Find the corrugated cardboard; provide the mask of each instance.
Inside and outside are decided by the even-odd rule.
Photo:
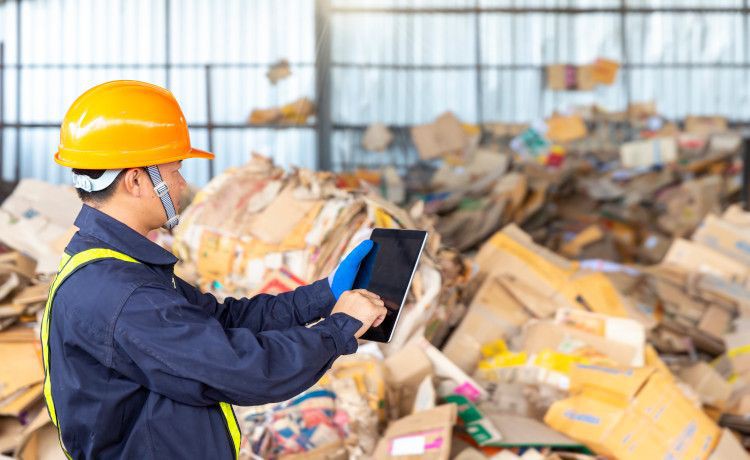
[[[523,332],[522,349],[529,353],[537,353],[547,350],[551,350],[567,354],[582,354],[586,356],[598,354],[608,358],[619,365],[628,366],[634,361],[638,359],[638,350],[634,347],[606,339],[600,336],[588,333],[575,328],[563,326],[551,321],[537,321],[527,325]]]
[[[594,89],[597,85],[597,81],[595,77],[595,70],[593,65],[582,65],[576,67],[576,89],[580,91],[590,91]]]
[[[293,186],[289,186],[281,191],[277,198],[257,215],[252,224],[248,230],[254,236],[267,243],[278,244],[284,241],[285,236],[292,232],[299,222],[312,210],[319,206],[320,202],[316,200],[306,200],[295,197]]]
[[[685,119],[685,131],[689,133],[703,136],[707,136],[712,134],[725,132],[728,128],[728,122],[725,117],[717,116],[687,116]]]
[[[611,85],[615,82],[620,65],[619,62],[610,59],[598,58],[593,65],[593,78],[598,84]]]
[[[676,139],[672,137],[663,137],[654,139],[630,142],[622,144],[620,148],[620,156],[622,165],[629,168],[642,167],[671,163],[677,160],[677,154],[678,152]]]
[[[750,460],[750,455],[744,448],[731,430],[724,428],[721,433],[721,437],[716,447],[708,460]]]
[[[720,200],[723,188],[723,179],[717,175],[709,175],[699,179],[687,181],[681,185],[665,192],[659,199],[666,206],[666,212],[659,216],[657,221],[659,226],[674,237],[683,237],[691,233],[707,215],[720,209]]]
[[[223,236],[219,233],[208,230],[203,230],[201,237],[201,242],[199,248],[197,264],[198,272],[203,278],[211,280],[223,280],[231,271],[235,259],[237,240],[229,236]]]
[[[43,383],[37,383],[20,390],[14,394],[0,401],[0,415],[16,417],[20,416],[23,411],[42,397],[43,389]]]
[[[547,130],[546,134],[547,138],[556,143],[564,143],[573,141],[585,137],[587,133],[587,129],[584,121],[582,117],[578,115],[568,115],[570,116],[556,114],[546,120]]]
[[[8,253],[0,255],[0,273],[14,272],[26,279],[26,281],[34,278],[37,264],[35,260],[17,251],[13,251]]]
[[[551,429],[539,421],[533,418],[510,414],[490,413],[486,415],[502,435],[504,439],[492,445],[512,447],[527,447],[531,446],[565,448],[581,447],[579,443]]]
[[[451,395],[445,398],[447,402],[456,404],[458,410],[458,414],[462,421],[464,428],[476,443],[481,446],[487,446],[496,445],[503,440],[503,436],[492,421],[488,418],[470,401],[466,397],[459,395]]]
[[[674,265],[685,269],[691,272],[703,273],[715,275],[730,280],[744,283],[747,278],[748,270],[748,266],[710,248],[701,244],[682,239],[676,239],[664,259],[664,263]]]
[[[433,370],[431,362],[423,351],[412,343],[385,359],[384,363],[386,370],[386,379],[389,388],[393,393],[392,400],[398,409],[398,413],[402,416],[411,414],[419,386],[425,377],[431,375]]]
[[[8,397],[23,388],[41,382],[45,376],[42,367],[33,343],[5,343],[0,348],[0,398]]]
[[[728,329],[732,319],[732,314],[725,308],[715,305],[711,305],[705,312],[698,324],[698,329],[715,337],[720,338]]]
[[[571,375],[571,397],[553,404],[545,417],[545,422],[554,428],[588,445],[601,454],[608,455],[624,460],[639,460],[655,458],[703,459],[708,456],[718,439],[720,429],[702,411],[685,398],[669,376],[659,372],[651,372],[647,369],[641,370],[611,369],[591,366]]]
[[[680,378],[693,388],[700,397],[703,403],[714,407],[723,408],[725,404],[729,399],[732,393],[732,387],[710,364],[703,362],[699,362],[692,366],[681,370],[678,374]]]
[[[16,457],[20,460],[65,460],[66,457],[61,448],[57,430],[50,420],[46,410],[42,410],[33,421],[26,426],[23,432],[21,441],[16,453]]]
[[[437,118],[435,122],[431,124],[420,125],[411,127],[411,132],[412,140],[422,159],[430,159],[438,157],[448,153],[462,151],[468,144],[468,137],[459,120],[450,112],[446,112]]]
[[[575,66],[563,64],[555,64],[546,66],[547,87],[552,90],[559,91],[574,89],[577,87],[577,71]]]
[[[465,372],[472,372],[481,358],[481,347],[485,344],[507,336],[527,322],[532,317],[524,308],[494,276],[490,276],[482,284],[463,319],[446,344],[443,349],[446,356]]]
[[[727,208],[722,216],[722,219],[738,227],[741,227],[745,229],[750,228],[750,213],[744,211],[740,205],[734,204]]]
[[[414,414],[393,422],[388,427],[383,437],[378,443],[373,457],[379,459],[416,460],[420,459],[435,460],[445,460],[449,458],[451,442],[451,432],[456,420],[457,410],[455,404],[444,404],[432,410]]]
[[[745,229],[713,215],[708,214],[691,239],[730,257],[750,265],[750,233]]]
[[[386,150],[393,140],[393,134],[383,123],[372,123],[366,130],[362,138],[362,147],[369,151],[381,152]]]
[[[598,225],[591,225],[579,233],[572,239],[566,243],[560,248],[560,252],[565,255],[572,258],[578,256],[583,248],[588,245],[600,240],[604,237],[604,234]]]
[[[559,309],[556,314],[555,321],[559,324],[578,329],[633,348],[635,352],[633,359],[628,365],[641,368],[645,362],[645,353],[646,331],[644,326],[635,320],[627,318],[620,318],[581,310]]]
[[[435,375],[438,380],[442,380],[440,388],[439,396],[444,397],[450,394],[457,394],[462,395],[474,402],[487,397],[487,391],[465,372],[449,359],[439,350],[432,345],[424,337],[417,337],[410,342],[421,348],[425,353],[432,363]]]

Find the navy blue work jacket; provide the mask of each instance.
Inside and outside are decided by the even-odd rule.
[[[64,446],[73,458],[182,459],[233,459],[235,451],[219,403],[226,402],[236,405],[256,405],[285,400],[307,389],[319,379],[338,356],[355,352],[357,345],[354,334],[362,324],[344,313],[329,316],[335,301],[326,279],[281,295],[263,295],[220,302],[212,295],[203,293],[174,275],[175,256],[115,219],[85,204],[75,222],[79,229],[65,251],[71,255],[93,248],[108,248],[128,255],[142,263],[130,263],[115,259],[105,259],[83,266],[60,285],[52,304],[49,339],[51,389]],[[320,318],[326,318],[310,328],[304,326]]]

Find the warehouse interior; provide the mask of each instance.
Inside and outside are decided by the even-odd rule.
[[[326,279],[334,297],[321,322],[338,311],[337,277],[374,228],[426,231],[428,236],[387,343],[359,337],[356,353],[337,353],[309,384],[301,373],[296,395],[250,405],[221,399],[237,421],[237,436],[226,418],[228,438],[240,459],[459,459],[463,460],[750,459],[750,71],[750,0],[0,0],[0,459],[128,458],[116,434],[109,454],[77,448],[50,401],[67,391],[51,377],[49,359],[76,360],[55,347],[48,331],[57,285],[84,211],[71,171],[147,167],[155,164],[91,167],[61,163],[66,129],[83,137],[87,130],[72,114],[81,94],[107,82],[136,79],[168,90],[182,109],[192,147],[215,154],[214,160],[180,157],[186,188],[178,197],[179,225],[153,229],[145,237],[177,258],[173,276],[221,301],[307,289]],[[127,99],[103,105],[110,117],[126,116]],[[234,387],[259,385],[250,376],[245,383],[219,382]],[[290,364],[280,360],[267,365],[281,370]],[[185,456],[165,449],[163,459]],[[300,327],[319,331],[308,319]],[[356,288],[354,277],[343,291]]]

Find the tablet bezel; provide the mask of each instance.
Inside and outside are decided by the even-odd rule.
[[[369,338],[366,337],[371,328],[366,331],[361,338],[365,340],[382,343],[390,343],[393,337],[395,331],[399,323],[401,314],[410,291],[411,285],[427,241],[429,233],[423,230],[403,229],[396,229],[374,228],[370,238],[376,237],[396,239],[399,239],[399,235],[412,234],[421,234],[422,238],[422,242],[415,262],[405,291],[400,303],[395,321],[389,335],[385,341]],[[400,239],[419,239],[413,237],[407,238]]]

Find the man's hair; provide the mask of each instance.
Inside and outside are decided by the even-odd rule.
[[[77,194],[82,201],[92,201],[100,204],[105,202],[113,196],[118,184],[122,180],[123,174],[126,170],[122,170],[108,187],[99,191],[87,192],[76,187]],[[74,174],[87,176],[93,179],[97,179],[101,177],[106,170],[77,169],[73,169]]]

